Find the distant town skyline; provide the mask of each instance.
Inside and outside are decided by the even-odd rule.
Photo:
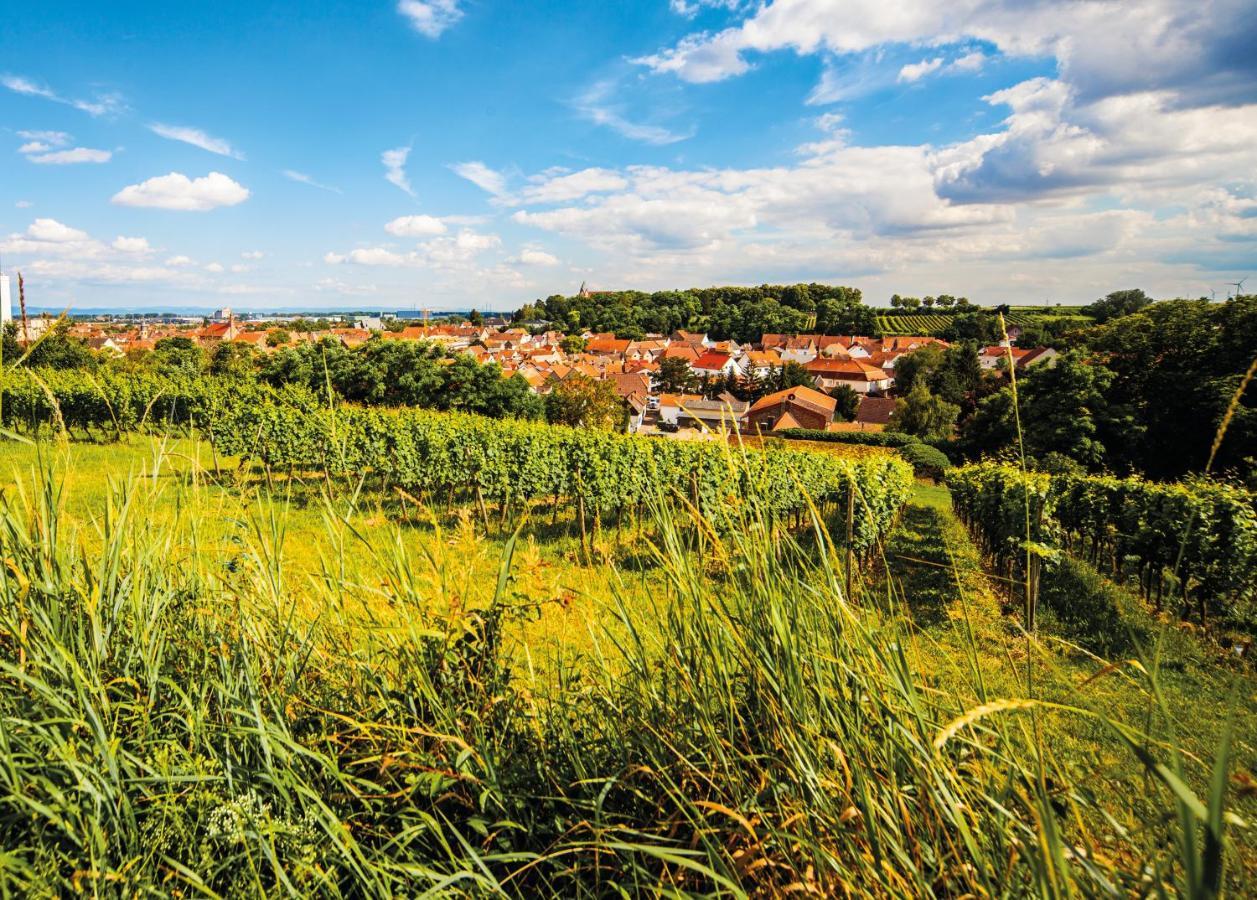
[[[533,299],[578,288],[655,290],[713,285],[817,281],[859,287],[870,304],[885,305],[891,293],[964,295],[981,304],[1083,303],[1120,288],[1140,287],[1157,297],[1218,295],[1257,266],[1257,6],[1249,0],[1151,0],[1137,4],[1081,0],[641,0],[625,3],[382,0],[322,5],[228,1],[153,9],[134,0],[96,5],[46,0],[7,20],[0,47],[0,253],[5,273],[24,272],[30,306],[48,309],[433,310],[510,311]]]

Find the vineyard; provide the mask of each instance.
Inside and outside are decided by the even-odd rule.
[[[947,327],[952,320],[953,315],[931,314],[904,314],[902,315],[878,315],[877,320],[878,327],[885,336],[929,336],[937,334]],[[1005,318],[1007,325],[1028,326],[1048,320],[1068,320],[1078,325],[1084,325],[1091,321],[1088,317],[1072,311],[1046,312],[1032,308],[1013,308]]]
[[[427,503],[472,504],[487,518],[486,503],[498,503],[503,520],[540,502],[554,513],[564,507],[584,525],[587,517],[620,521],[661,495],[691,506],[698,514],[717,524],[725,523],[742,498],[754,495],[763,505],[762,511],[777,521],[802,515],[812,503],[839,521],[848,520],[852,549],[866,555],[893,523],[912,486],[912,468],[895,456],[871,456],[859,459],[781,449],[738,449],[704,443],[651,439],[463,414],[322,406],[307,392],[258,388],[243,392],[214,379],[170,381],[120,376],[102,380],[76,373],[47,373],[38,377],[10,375],[0,390],[5,427],[33,431],[47,424],[58,429],[124,433],[144,429],[194,429],[208,439],[216,454],[258,463],[267,474],[303,475],[313,473],[369,479],[387,493],[397,488]]]
[[[1162,484],[1131,478],[1023,473],[1019,468],[984,462],[951,471],[948,476],[956,508],[987,556],[1015,582],[1034,581],[1041,566],[1057,550],[1085,560],[1118,579],[1128,575],[1137,580],[1142,596],[1160,608],[1168,596],[1177,596],[1184,607],[1195,606],[1203,623],[1208,613],[1228,613],[1252,603],[1257,595],[1257,510],[1250,492],[1215,481]]]

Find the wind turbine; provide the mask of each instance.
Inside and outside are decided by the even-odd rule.
[[[1246,277],[1239,279],[1239,281],[1232,283],[1227,283],[1236,288],[1235,296],[1238,298],[1241,294],[1242,288],[1245,281],[1246,281],[1248,276],[1244,276]]]

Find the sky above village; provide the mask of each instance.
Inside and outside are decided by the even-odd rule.
[[[458,0],[149,3],[43,0],[10,11],[0,32],[0,252],[6,272],[23,271],[29,302],[43,307],[447,308],[504,310],[580,286],[644,289],[812,280],[859,286],[869,302],[884,305],[892,293],[965,295],[980,303],[1084,302],[1115,289],[1140,286],[1156,297],[1225,295],[1229,283],[1257,271],[1257,6],[1254,0],[1051,2],[1044,0],[601,0],[597,2]]]

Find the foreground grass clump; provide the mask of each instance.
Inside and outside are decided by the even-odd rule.
[[[1073,789],[1029,723],[1076,714],[984,692],[980,675],[937,691],[918,672],[912,636],[895,609],[858,608],[844,596],[842,568],[818,521],[813,541],[782,537],[753,493],[737,507],[738,528],[714,530],[659,502],[649,549],[663,586],[648,593],[628,579],[617,583],[614,618],[584,658],[552,667],[544,679],[519,669],[511,622],[536,614],[513,576],[515,543],[507,539],[490,600],[469,605],[456,582],[416,577],[425,568],[395,528],[354,529],[338,500],[324,502],[329,551],[308,583],[298,586],[283,564],[284,514],[274,503],[257,507],[251,532],[229,557],[199,551],[202,489],[188,489],[177,516],[151,517],[156,482],[139,477],[113,487],[82,534],[64,516],[67,499],[56,479],[42,475],[5,493],[0,509],[0,887],[11,894],[413,895],[427,891],[525,896],[661,893],[780,893],[915,895],[1201,892],[1222,883],[1226,753],[1219,796],[1201,800],[1183,783],[1174,750],[1111,722],[1146,758],[1148,791],[1179,826],[1177,844],[1131,837],[1105,847],[1084,824],[1101,816],[1086,791]]]

